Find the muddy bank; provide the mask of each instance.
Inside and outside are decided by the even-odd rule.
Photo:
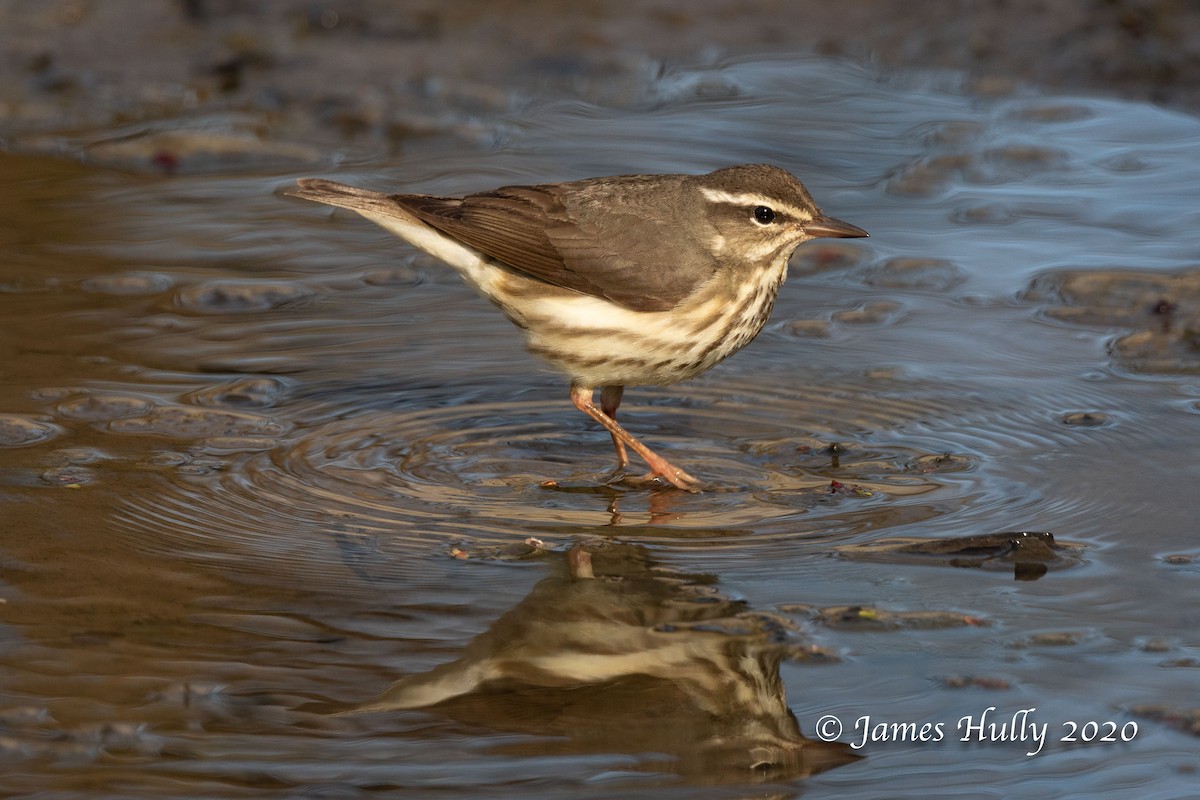
[[[645,86],[669,64],[710,64],[758,54],[821,55],[892,67],[957,71],[946,80],[967,80],[980,93],[1008,93],[1023,85],[1138,98],[1195,109],[1200,91],[1200,6],[1166,0],[1042,3],[1035,0],[879,3],[760,2],[749,4],[719,0],[591,3],[566,10],[552,3],[431,2],[182,0],[150,4],[128,0],[13,0],[0,6],[0,131],[9,149],[36,150],[170,172],[178,155],[200,147],[223,155],[283,165],[315,160],[318,147],[351,146],[348,157],[370,159],[394,153],[416,138],[447,136],[489,140],[497,134],[479,121],[551,96],[607,103],[646,103]],[[136,124],[187,118],[194,135],[174,134],[144,154],[125,139],[145,133]]]

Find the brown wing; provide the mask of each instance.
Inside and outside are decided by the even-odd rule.
[[[400,195],[389,198],[426,223],[518,271],[551,284],[612,301],[632,310],[659,311],[673,308],[713,272],[710,264],[694,243],[679,239],[674,224],[678,220],[657,218],[625,193],[587,204],[590,210],[583,213],[569,193],[575,184],[503,188],[458,199]]]

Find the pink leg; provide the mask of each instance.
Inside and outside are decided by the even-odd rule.
[[[623,396],[624,386],[604,386],[601,391],[601,412],[612,420],[616,421],[616,413]],[[618,460],[617,470],[623,469],[630,464],[624,442],[613,432],[612,437]]]
[[[614,440],[626,445],[648,464],[650,471],[648,477],[660,477],[679,489],[690,491],[698,491],[699,481],[652,451],[630,434],[613,419],[593,403],[594,389],[573,384],[571,388],[571,398],[576,407],[604,427],[612,436]]]

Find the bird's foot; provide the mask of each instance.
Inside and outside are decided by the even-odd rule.
[[[640,489],[654,489],[671,488],[693,493],[701,492],[704,485],[697,479],[682,470],[673,469],[669,472],[651,471],[641,476],[624,474],[615,477],[614,483],[626,487]]]
[[[700,493],[704,486],[702,482],[682,470],[676,470],[667,474],[652,471],[641,477],[632,479],[633,481],[647,485],[654,484],[661,485],[665,484],[674,488],[691,493]]]
[[[678,489],[694,493],[701,491],[703,485],[700,481],[683,470],[673,465],[664,458],[648,450],[643,456],[651,470],[642,480],[659,479]]]
[[[619,467],[608,474],[602,481],[602,485],[638,489],[657,489],[672,488],[694,493],[702,491],[704,485],[697,479],[682,470],[672,468],[672,472],[668,474],[652,471],[642,475],[631,475],[625,468]]]

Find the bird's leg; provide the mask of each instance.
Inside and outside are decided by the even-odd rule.
[[[624,385],[604,386],[601,391],[601,412],[615,422],[617,410],[623,397]],[[611,433],[618,460],[617,470],[621,470],[628,466],[629,461],[625,445],[616,433]]]
[[[613,436],[614,440],[626,445],[645,461],[650,468],[649,477],[660,477],[679,489],[690,491],[699,491],[700,482],[681,469],[675,467],[664,458],[656,454],[630,434],[613,419],[596,406],[593,400],[594,389],[572,383],[571,390],[571,398],[576,407],[600,424]]]

